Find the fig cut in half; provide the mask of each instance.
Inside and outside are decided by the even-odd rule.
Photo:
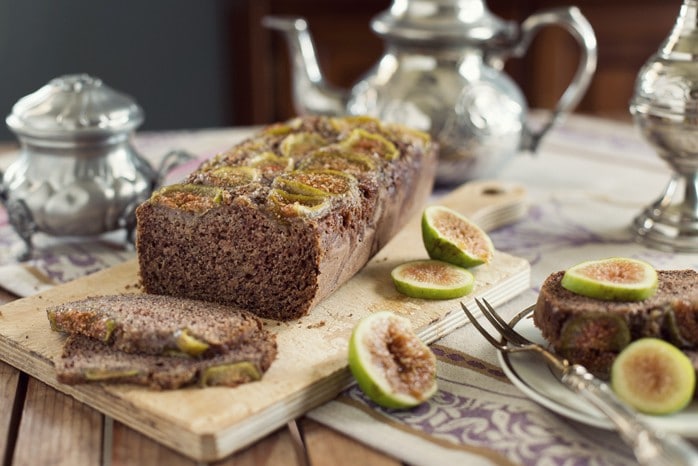
[[[486,232],[466,217],[455,211],[444,206],[435,205],[425,208],[422,217],[422,237],[424,245],[430,258],[445,261],[463,267],[471,267],[490,262],[494,252],[494,246]]]
[[[649,263],[636,259],[616,257],[606,259],[586,261],[573,266],[566,271],[561,281],[563,287],[574,293],[597,299],[611,301],[640,301],[650,297],[656,292],[658,285],[658,276],[656,271]]]
[[[618,397],[639,411],[647,414],[662,415],[678,412],[687,406],[693,398],[696,379],[695,370],[688,356],[671,344],[663,340],[655,338],[642,338],[628,345],[616,358],[611,368],[611,387]]]
[[[401,293],[411,297],[425,299],[449,299],[461,297],[471,292],[474,285],[474,276],[469,270],[446,262],[435,260],[417,260],[404,263],[394,268],[391,273],[392,280],[397,290]]]
[[[389,311],[379,311],[364,318],[354,327],[349,343],[349,367],[361,390],[375,403],[386,408],[409,408],[419,405],[431,397],[437,390],[435,357],[427,345],[422,342],[412,329],[410,321]]]

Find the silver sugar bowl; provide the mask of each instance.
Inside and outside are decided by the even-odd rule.
[[[131,98],[108,87],[100,79],[84,74],[58,76],[32,94],[20,98],[5,121],[20,141],[20,156],[4,173],[0,172],[0,199],[7,210],[10,223],[27,246],[22,258],[27,259],[33,250],[32,237],[37,231],[56,236],[93,235],[125,228],[131,241],[135,224],[135,209],[162,181],[167,172],[192,157],[181,151],[173,151],[165,156],[158,170],[154,169],[137,153],[132,144],[133,131],[144,121],[143,111]]]
[[[646,245],[660,249],[681,252],[698,252],[698,23],[698,0],[684,0],[673,29],[654,55],[648,60],[639,73],[630,107],[636,125],[642,134],[674,172],[665,189],[658,199],[646,208],[634,219],[633,228],[637,238]]]

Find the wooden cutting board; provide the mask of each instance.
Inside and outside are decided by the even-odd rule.
[[[159,392],[131,385],[91,385],[69,386],[57,382],[52,360],[60,355],[64,336],[51,331],[45,312],[46,307],[90,295],[137,292],[137,262],[133,260],[54,288],[35,296],[21,299],[0,307],[0,359],[166,445],[198,461],[217,460],[244,447],[311,409],[334,397],[353,381],[347,367],[347,344],[352,328],[359,319],[377,310],[390,310],[409,318],[424,340],[429,344],[467,322],[458,301],[472,308],[474,297],[486,298],[495,306],[508,300],[529,287],[530,267],[525,260],[498,252],[491,263],[473,269],[476,279],[475,291],[461,300],[431,301],[408,298],[396,292],[390,278],[392,268],[408,260],[427,258],[421,240],[419,219],[415,218],[356,276],[312,311],[311,315],[292,322],[266,321],[267,327],[276,332],[279,350],[277,359],[261,381],[234,388],[195,388]],[[522,188],[491,182],[468,183],[439,201],[467,215],[487,230],[516,219],[525,211],[525,194]]]

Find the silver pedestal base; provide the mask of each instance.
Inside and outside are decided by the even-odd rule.
[[[635,218],[632,225],[637,240],[650,247],[662,250],[677,252],[698,252],[698,192],[697,187],[698,179],[694,175],[682,177],[676,174],[672,177],[661,197]]]

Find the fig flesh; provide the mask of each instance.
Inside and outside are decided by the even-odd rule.
[[[466,217],[447,207],[435,205],[427,207],[423,212],[421,225],[423,242],[430,258],[445,261],[463,267],[471,267],[487,263],[491,260],[494,252],[494,246],[486,232]]]
[[[417,406],[431,397],[437,390],[435,357],[427,345],[422,342],[412,329],[410,321],[389,311],[379,311],[364,318],[354,327],[349,344],[349,367],[362,391],[375,403],[386,408],[407,408]]]
[[[391,273],[391,277],[397,290],[401,293],[414,298],[431,299],[450,299],[464,296],[472,291],[474,284],[474,275],[466,269],[442,261],[432,260],[418,260],[404,263],[394,268]]]
[[[694,368],[689,358],[675,346],[663,340],[655,338],[642,338],[628,345],[616,358],[611,368],[611,386],[618,397],[642,413],[660,415],[675,413],[685,408],[693,399],[696,377]]]
[[[587,261],[575,265],[567,270],[562,278],[561,285],[571,292],[596,299],[611,301],[640,301],[650,297],[656,292],[658,285],[658,276],[656,271],[649,263],[636,259],[616,257],[606,259]]]

